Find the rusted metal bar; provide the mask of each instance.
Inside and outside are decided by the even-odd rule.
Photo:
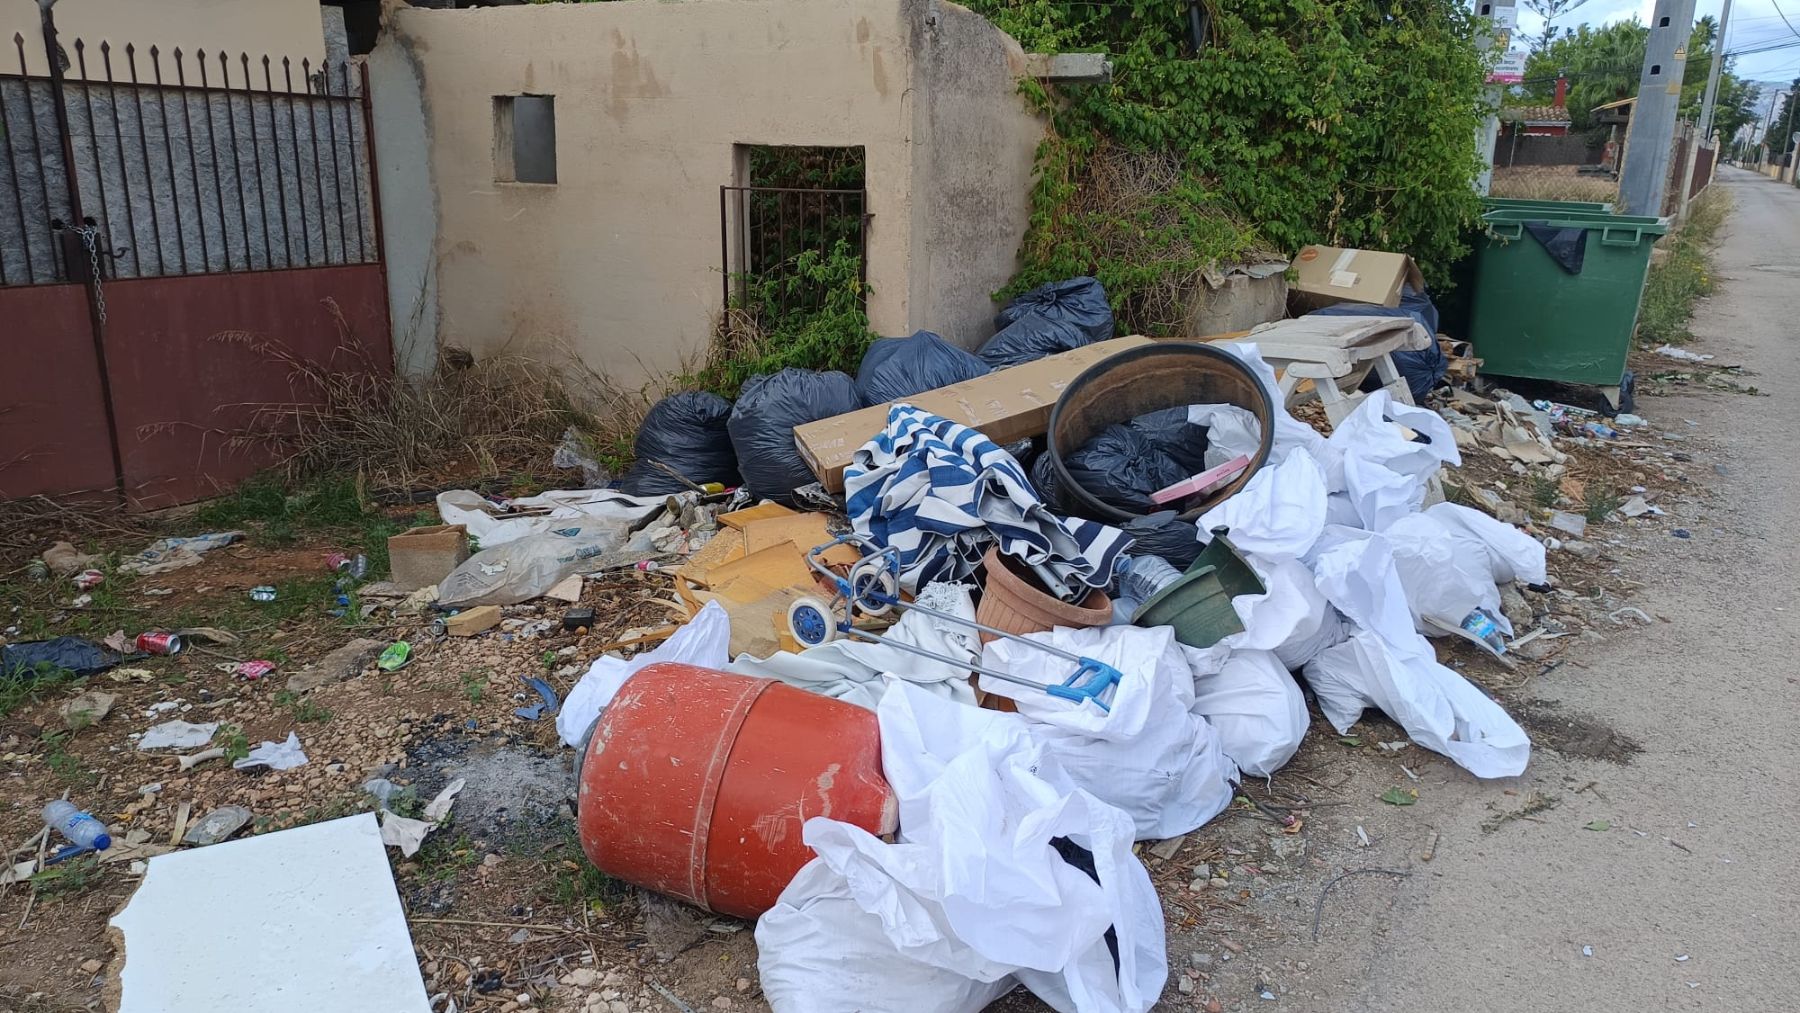
[[[226,271],[232,270],[231,251],[228,221],[223,202],[223,173],[213,116],[212,90],[209,85],[205,50],[197,50],[196,54],[206,112],[205,119],[208,131],[207,143],[210,151],[214,174],[213,178],[216,210],[218,214]],[[249,268],[248,233],[246,225],[244,232],[245,266]],[[231,113],[228,88],[224,91],[228,123]],[[235,160],[236,146],[233,142],[233,156]]]
[[[285,178],[279,143],[279,128],[276,103],[273,89],[270,57],[263,55],[262,61],[265,77],[265,92],[267,96],[270,115],[271,139],[276,171],[279,207],[283,229],[284,251],[284,262],[291,267],[293,262],[290,221],[287,208]]]
[[[249,59],[246,52],[241,54],[245,101],[250,122],[249,134],[255,170],[265,250],[265,268],[273,268],[275,264],[272,253],[272,232],[260,157],[260,142],[256,133],[255,101],[251,86]]]
[[[141,157],[145,175],[145,188],[148,194],[148,204],[157,256],[157,275],[161,276],[167,273],[160,227],[160,217],[156,203],[154,181],[154,170],[150,162],[144,113],[143,96],[135,63],[135,49],[133,44],[128,43],[125,48],[128,68],[132,80],[133,102]]]
[[[332,156],[334,205],[340,242],[340,251],[342,262],[349,263],[348,237],[343,218],[343,193],[339,159],[340,155],[337,136],[335,108],[327,104],[325,109]],[[320,70],[324,90],[329,93],[331,78],[328,58]]]
[[[4,87],[0,87],[0,137],[6,142],[12,193],[22,235],[26,267],[25,280],[27,284],[33,282],[35,273],[31,252],[30,236],[22,201],[22,190],[18,174],[19,155],[12,143],[12,131],[6,126],[10,121],[7,116]],[[0,255],[0,284],[7,284],[4,263],[4,257]],[[21,67],[23,70],[22,35],[15,33],[15,38],[21,49]],[[26,108],[29,117],[31,108],[28,94]]]
[[[157,91],[157,105],[164,135],[165,163],[168,169],[175,230],[181,262],[181,274],[189,273],[185,232],[182,223],[179,183],[173,160],[173,145],[170,126],[170,120],[164,95],[159,50],[154,44],[149,50]]]
[[[136,231],[134,204],[126,154],[117,103],[118,91],[110,61],[111,47],[109,42],[103,40],[99,47],[106,76],[109,103],[124,194],[127,225],[130,236],[130,250],[133,258],[134,274],[140,276],[146,275],[142,254],[142,245]]]
[[[292,87],[290,58],[284,56],[281,60],[284,72],[285,89],[289,114],[290,138],[295,170],[296,197],[302,234],[302,248],[308,266],[314,266],[311,244],[311,233],[305,212],[304,174],[298,138],[296,108]]]
[[[302,58],[302,80],[308,84],[304,106],[308,112],[308,135],[314,168],[315,195],[317,199],[321,245],[324,262],[332,263],[329,241],[330,237],[326,222],[322,167],[319,155],[319,132],[313,97],[310,86],[311,74],[309,58]]]
[[[729,313],[730,308],[731,266],[729,250],[728,200],[729,188],[721,185],[719,195],[722,280],[722,298],[721,309],[722,315]]]
[[[358,262],[367,262],[367,243],[363,213],[362,190],[362,180],[358,172],[359,163],[357,157],[355,122],[346,109],[346,140],[350,148],[351,162],[351,186],[355,209],[358,240]],[[339,66],[342,72],[344,92],[348,96],[352,92],[348,61]],[[373,187],[373,179],[371,175],[371,186]]]
[[[82,39],[76,39],[72,45],[82,78],[83,99],[88,119],[89,136],[100,203],[99,213],[95,217],[107,239],[108,253],[111,248],[111,223],[106,192],[106,174],[99,146],[100,140],[95,118],[92,90],[85,62],[85,45]]]
[[[370,207],[376,250],[376,260],[381,263],[384,291],[387,283],[387,270],[383,242],[384,238],[377,170],[378,166],[374,140],[373,117],[368,67],[365,62],[360,69],[361,102],[364,124],[366,158],[370,197]]]
[[[196,210],[202,256],[201,272],[211,271],[210,252],[204,210],[204,196],[200,188],[199,165],[194,140],[194,134],[188,100],[185,90],[184,58],[180,47],[171,51],[175,61],[177,81],[184,90],[176,96],[181,105],[189,155],[190,176],[196,199]],[[227,269],[229,266],[227,243]]]
[[[25,112],[37,168],[44,215],[51,216],[51,203],[48,188],[48,171],[37,123],[36,104],[30,84],[27,80],[23,84],[25,92]],[[16,32],[14,37],[22,74],[26,67],[23,35]],[[57,244],[52,236],[49,245],[52,258],[53,274],[57,261]],[[29,251],[31,228],[22,218],[21,225],[25,232],[26,247]],[[51,62],[55,63],[54,50],[52,46]]]

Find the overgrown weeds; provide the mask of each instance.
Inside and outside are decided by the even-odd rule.
[[[1687,219],[1660,244],[1663,253],[1660,260],[1652,264],[1647,278],[1638,320],[1638,340],[1644,344],[1684,343],[1693,337],[1688,327],[1697,300],[1713,291],[1716,280],[1711,256],[1718,242],[1718,233],[1730,211],[1730,199],[1721,187],[1712,187],[1690,204]]]
[[[271,453],[289,484],[324,476],[354,476],[369,490],[410,489],[436,476],[497,478],[510,474],[520,461],[543,467],[564,430],[572,427],[600,434],[635,426],[642,413],[642,394],[625,394],[593,372],[557,368],[527,356],[505,353],[478,358],[461,349],[447,348],[432,373],[419,379],[399,376],[374,360],[341,322],[341,343],[326,361],[302,356],[280,343],[252,333],[228,330],[212,340],[244,348],[287,369],[293,401],[248,404],[249,420],[226,434],[228,448]]]
[[[32,666],[20,666],[8,671],[0,672],[0,718],[6,717],[22,706],[47,697],[63,686],[75,680],[76,676],[70,670],[58,667],[48,662],[39,662]]]
[[[1063,192],[1052,214],[1037,214],[1021,252],[1022,271],[1000,295],[1008,298],[1044,283],[1081,275],[1095,276],[1106,289],[1122,333],[1185,334],[1190,313],[1205,297],[1207,275],[1227,265],[1285,258],[1225,210],[1217,193],[1170,152],[1134,152],[1102,141],[1089,153],[1054,137],[1045,142],[1044,170],[1055,173]]]
[[[868,289],[862,277],[862,257],[848,240],[838,240],[827,253],[817,249],[805,250],[759,274],[740,278],[741,289],[721,320],[702,367],[677,379],[681,386],[710,390],[734,399],[747,379],[791,367],[854,373],[874,336],[869,327],[865,303]]]

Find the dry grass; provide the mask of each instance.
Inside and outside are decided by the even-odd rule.
[[[1519,166],[1494,169],[1489,193],[1495,197],[1535,199],[1539,200],[1612,202],[1617,199],[1618,181],[1603,175],[1580,174],[1577,166]]]
[[[31,496],[0,502],[0,582],[12,578],[7,572],[36,557],[57,539],[71,540],[78,545],[123,539],[148,541],[153,535],[153,522],[144,515],[129,514],[121,510],[110,489],[90,499],[53,500],[44,496]]]
[[[294,401],[249,404],[249,422],[225,435],[233,449],[257,448],[272,453],[290,482],[322,475],[357,475],[371,489],[406,489],[435,476],[484,477],[545,469],[565,429],[576,427],[602,456],[616,458],[615,448],[628,448],[650,400],[648,389],[624,393],[595,374],[576,368],[560,368],[526,356],[503,353],[478,360],[462,349],[447,348],[432,373],[418,380],[399,377],[372,362],[363,346],[346,332],[329,363],[302,357],[280,343],[249,332],[215,334],[214,340],[243,347],[286,368]],[[561,361],[577,363],[572,352]]]

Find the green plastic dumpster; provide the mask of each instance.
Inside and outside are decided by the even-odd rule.
[[[1611,388],[1607,393],[1616,401],[1625,368],[1653,246],[1667,230],[1667,222],[1659,218],[1615,215],[1592,210],[1501,208],[1483,214],[1484,232],[1477,245],[1469,335],[1486,373]],[[1527,223],[1582,231],[1580,274],[1571,273],[1526,230]]]
[[[1581,201],[1557,201],[1521,198],[1483,197],[1482,202],[1484,210],[1584,211],[1611,213],[1614,206],[1609,202]]]

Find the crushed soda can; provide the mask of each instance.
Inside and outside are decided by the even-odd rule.
[[[250,589],[249,596],[254,602],[274,602],[277,598],[277,590],[272,586],[260,585]]]
[[[164,631],[146,631],[138,635],[135,641],[136,650],[147,654],[168,656],[179,653],[183,647],[182,638],[177,634]]]
[[[247,681],[256,681],[275,671],[276,667],[275,663],[264,660],[249,660],[236,665],[232,673],[235,677]]]
[[[27,567],[26,572],[29,579],[35,582],[41,582],[49,579],[50,573],[48,566],[43,560],[39,559],[31,562]]]
[[[86,569],[75,575],[72,579],[75,586],[81,590],[90,590],[104,582],[105,576],[103,572],[97,569]]]
[[[350,562],[350,558],[347,554],[340,552],[332,552],[325,555],[326,569],[336,571],[346,569]]]

